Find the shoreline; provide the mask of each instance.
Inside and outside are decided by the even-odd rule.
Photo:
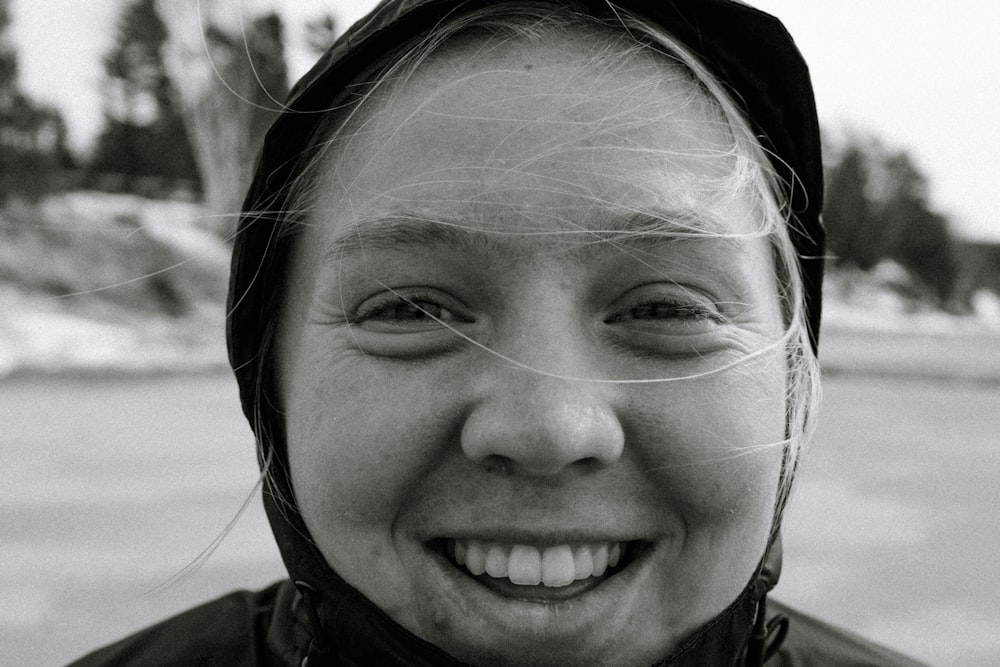
[[[823,331],[820,340],[820,363],[825,375],[837,375],[910,378],[936,382],[949,382],[990,386],[1000,385],[1000,333],[990,330],[948,332],[906,331],[871,331],[840,328],[835,325]]]

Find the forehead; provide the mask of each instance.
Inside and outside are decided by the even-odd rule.
[[[455,37],[414,68],[378,87],[332,142],[332,158],[321,176],[317,210],[322,227],[334,234],[362,232],[368,222],[394,217],[474,226],[489,231],[621,230],[632,220],[663,220],[712,234],[750,233],[749,203],[732,191],[736,161],[731,133],[723,117],[684,68],[666,56],[602,32],[578,30],[536,41],[520,38],[485,41],[473,35]]]

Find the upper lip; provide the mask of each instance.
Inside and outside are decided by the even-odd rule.
[[[492,529],[464,529],[438,532],[427,541],[439,539],[476,540],[487,542],[538,545],[550,545],[609,542],[652,541],[652,536],[647,533],[641,534],[634,532],[626,533],[601,529],[585,530],[567,530],[563,528],[557,531],[541,532],[518,530]]]

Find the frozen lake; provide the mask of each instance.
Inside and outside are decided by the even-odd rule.
[[[177,611],[237,587],[258,588],[284,573],[256,497],[205,565],[180,581],[171,581],[225,530],[255,486],[256,469],[250,432],[239,411],[234,381],[227,375],[98,379],[23,378],[0,381],[1,447],[4,463],[0,478],[0,665],[61,665],[84,652]],[[935,664],[1000,665],[1000,557],[1000,526],[995,518],[1000,502],[1000,382],[945,382],[884,376],[834,375],[825,381],[825,400],[818,439],[802,466],[785,525],[785,570],[776,597]]]

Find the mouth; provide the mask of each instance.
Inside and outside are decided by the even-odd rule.
[[[648,543],[641,541],[604,541],[561,543],[542,545],[473,539],[449,539],[434,540],[430,545],[457,570],[497,594],[509,599],[546,604],[561,602],[586,593],[621,574],[637,562],[647,550]]]

